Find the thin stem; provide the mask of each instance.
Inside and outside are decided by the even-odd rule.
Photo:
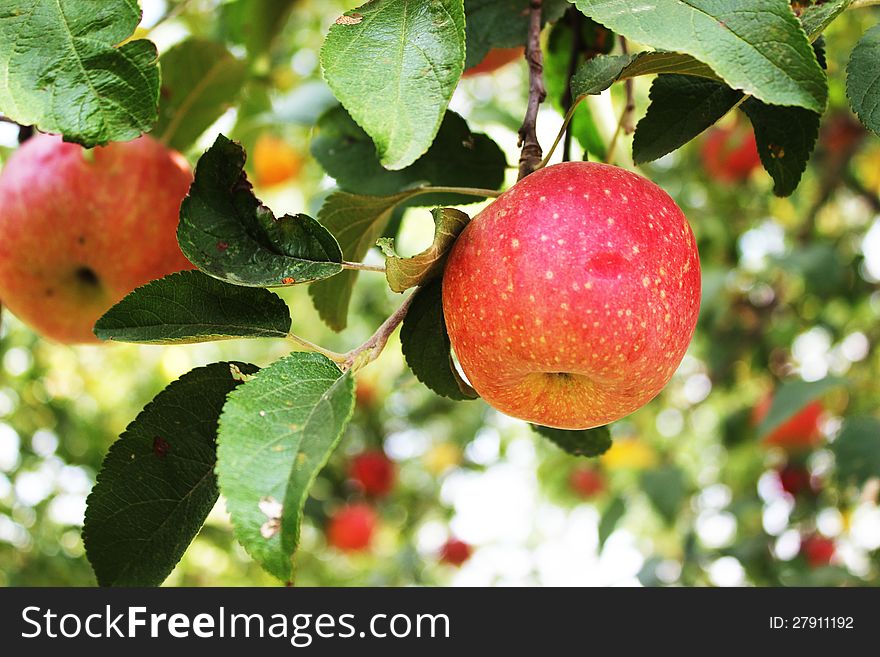
[[[403,321],[416,295],[411,293],[392,315],[388,317],[370,338],[361,345],[345,354],[344,360],[341,364],[343,371],[351,370],[356,371],[362,368],[374,360],[380,355],[392,333]]]
[[[530,6],[528,39],[526,46],[526,57],[529,67],[529,95],[526,113],[521,127],[519,131],[519,144],[522,148],[520,157],[518,178],[520,180],[536,169],[542,158],[542,150],[537,138],[536,127],[537,116],[539,107],[546,97],[546,90],[543,79],[543,56],[540,43],[540,38],[543,0],[530,0]]]
[[[168,9],[153,25],[148,28],[145,28],[142,34],[137,38],[148,38],[151,33],[159,26],[168,21],[182,14],[191,0],[182,0]]]
[[[571,81],[576,71],[580,59],[583,46],[581,19],[583,15],[575,7],[570,7],[568,11],[568,18],[572,33],[572,45],[566,79],[566,86],[562,104],[567,115],[573,104],[573,95],[571,89]],[[570,118],[565,129],[564,136],[563,153],[562,157],[563,161],[569,161],[571,156],[572,133],[569,128]]]
[[[618,139],[622,131],[625,118],[627,114],[627,110],[625,107],[622,112],[616,128],[608,147],[604,161],[607,165],[612,162]]]
[[[374,272],[381,273],[385,273],[386,270],[384,266],[380,265],[368,265],[370,264],[343,261],[341,264],[344,269]]]
[[[322,354],[334,362],[341,364],[345,363],[347,355],[325,349],[318,345],[292,333],[290,333],[285,337],[291,341],[310,351]]]
[[[535,168],[535,170],[545,167],[548,163],[558,145],[566,131],[572,119],[577,106],[583,101],[585,97],[581,97],[574,102],[565,115],[563,123],[553,143],[547,153],[541,161]]]
[[[483,189],[479,188],[461,187],[429,186],[425,186],[417,189],[417,194],[436,193],[445,193],[458,194],[472,196],[498,198],[502,192],[495,190]]]
[[[624,133],[628,135],[635,131],[635,126],[633,121],[633,117],[635,110],[634,85],[634,81],[631,77],[624,80],[625,94],[626,102],[623,115],[621,119],[621,127]],[[621,35],[620,40],[622,52],[628,55],[628,47],[626,39]]]

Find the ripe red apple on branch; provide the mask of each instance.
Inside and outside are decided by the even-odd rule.
[[[396,474],[394,463],[380,450],[370,450],[357,455],[352,461],[349,468],[349,475],[351,479],[365,494],[375,496],[384,496],[390,493],[394,487]]]
[[[453,246],[443,280],[443,307],[451,343],[471,384],[490,405],[509,415],[543,425],[566,429],[585,429],[613,422],[645,405],[666,385],[683,357],[695,329],[700,301],[700,263],[693,234],[681,210],[667,194],[647,179],[617,167],[587,162],[569,162],[541,169],[520,181],[474,218]]]
[[[23,144],[8,161],[0,177],[0,298],[9,310],[44,336],[63,343],[98,342],[92,332],[93,323],[108,309],[136,287],[173,272],[193,268],[180,251],[176,239],[179,208],[193,178],[186,160],[149,136],[88,151],[77,145],[63,142],[60,137],[39,134]]]

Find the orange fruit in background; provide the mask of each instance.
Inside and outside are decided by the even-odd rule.
[[[252,160],[257,185],[265,187],[281,184],[297,177],[302,169],[302,159],[297,151],[282,139],[274,135],[264,134],[259,137],[254,147]]]
[[[513,48],[497,48],[490,50],[481,62],[463,72],[462,77],[465,78],[471,77],[492,72],[522,57],[524,53],[524,47],[517,47]]]

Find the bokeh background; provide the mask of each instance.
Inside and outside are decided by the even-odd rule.
[[[357,411],[339,449],[313,488],[297,561],[297,585],[880,585],[880,515],[877,474],[853,478],[835,462],[834,441],[849,417],[877,417],[880,395],[880,234],[880,140],[859,130],[847,108],[842,79],[849,50],[877,14],[849,11],[826,34],[831,101],[819,146],[796,194],[786,200],[773,197],[771,179],[759,169],[737,183],[720,181],[701,158],[702,138],[640,171],[660,184],[681,205],[697,234],[703,266],[704,299],[696,338],[668,388],[648,406],[613,426],[614,448],[597,461],[570,457],[517,421],[499,414],[480,402],[453,403],[430,394],[405,368],[395,337],[380,359],[359,376]],[[94,585],[80,535],[85,501],[106,450],[147,401],[172,380],[196,366],[227,358],[267,365],[291,348],[282,341],[243,341],[171,347],[120,345],[65,347],[44,341],[5,312],[0,331],[0,585]],[[314,211],[333,184],[308,154],[314,122],[335,101],[320,81],[318,49],[330,23],[357,2],[300,0],[271,52],[254,64],[255,80],[246,91],[257,110],[227,113],[188,156],[193,163],[219,130],[242,141],[251,153],[262,136],[280,140],[294,150],[274,155],[298,173],[279,183],[258,185],[257,192],[276,212]],[[492,136],[516,163],[516,135],[526,104],[526,67],[518,61],[494,73],[463,80],[451,104],[476,129]],[[822,396],[818,445],[795,452],[767,445],[756,432],[754,408],[784,380],[819,381],[830,375],[846,379]],[[236,544],[221,500],[166,585],[277,585]],[[304,289],[284,289],[298,334],[333,349],[344,350],[363,341],[399,302],[378,275],[361,275],[349,329],[337,336],[321,324]],[[142,0],[144,29],[163,50],[191,34],[221,39],[238,49],[234,2]],[[345,503],[361,501],[375,509],[379,524],[367,550],[344,552],[327,544],[327,519]],[[347,478],[352,458],[365,450],[383,450],[395,465],[395,484],[387,496],[367,496]],[[403,216],[397,243],[403,253],[416,253],[431,241],[433,227],[429,212],[410,210]],[[589,101],[598,132],[609,143],[624,101],[619,86]],[[472,554],[460,567],[441,561],[440,548],[452,535],[472,546]],[[541,143],[549,146],[562,120],[549,102],[539,116]],[[880,435],[865,437],[858,463],[879,463]],[[16,127],[0,123],[0,158],[5,159],[17,143]],[[635,84],[639,116],[646,108],[649,80]],[[629,137],[619,140],[614,161],[628,167]],[[784,468],[808,474],[798,487],[779,477]],[[724,124],[735,131],[747,127],[745,117],[730,116]]]

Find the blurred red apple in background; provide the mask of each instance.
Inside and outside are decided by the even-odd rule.
[[[521,180],[475,217],[458,238],[449,257],[442,286],[444,315],[453,348],[470,383],[489,404],[506,414],[538,424],[566,429],[584,429],[613,422],[645,405],[666,385],[682,359],[694,332],[700,303],[700,265],[694,237],[684,215],[669,196],[649,180],[621,168],[589,162],[568,162],[541,169]]]
[[[724,183],[741,183],[748,179],[752,172],[761,165],[754,134],[750,129],[745,127],[729,128],[716,126],[710,129],[703,140],[701,150],[701,158],[704,166],[711,178]]]
[[[465,78],[492,72],[524,56],[524,47],[515,47],[513,48],[495,48],[489,51],[485,57],[479,63],[463,72],[462,77]]]
[[[786,464],[785,466],[778,469],[777,474],[782,489],[793,496],[812,490],[811,485],[811,476],[808,470],[801,465],[793,464]]]
[[[469,559],[473,551],[471,546],[463,541],[455,538],[449,538],[440,549],[440,561],[444,563],[458,567]]]
[[[349,468],[349,476],[366,495],[381,496],[387,495],[393,489],[395,481],[395,466],[381,450],[365,451],[353,458]]]
[[[377,522],[376,514],[370,506],[362,503],[358,503],[345,506],[332,515],[327,526],[327,539],[330,545],[344,551],[355,552],[364,550],[370,545]]]
[[[834,540],[814,533],[802,539],[800,553],[812,568],[816,568],[829,565],[836,552]]]
[[[605,486],[604,478],[598,470],[590,467],[577,467],[571,471],[569,478],[569,485],[571,490],[576,494],[584,498],[590,498],[603,491]]]
[[[11,312],[44,336],[63,343],[98,342],[91,329],[99,317],[134,288],[176,271],[193,268],[179,249],[176,239],[179,208],[192,180],[191,170],[183,157],[148,136],[87,151],[56,136],[36,135],[23,144],[9,159],[0,177],[0,298]]]
[[[818,400],[811,402],[775,429],[761,439],[765,446],[776,446],[795,451],[809,449],[819,444],[822,440],[819,423],[823,410],[822,404]],[[757,426],[763,421],[772,406],[773,396],[771,394],[764,397],[753,410],[753,424]]]

